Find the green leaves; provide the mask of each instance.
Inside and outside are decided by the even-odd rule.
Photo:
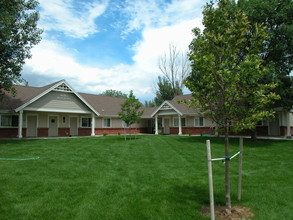
[[[0,3],[0,96],[4,94],[4,90],[11,91],[11,86],[21,80],[21,71],[26,58],[31,58],[30,49],[40,41],[42,30],[37,28],[37,22],[39,18],[39,14],[35,9],[39,3],[34,0],[1,0]]]
[[[212,3],[206,5],[203,13],[204,15],[203,22],[205,26],[204,32],[200,33],[198,29],[192,30],[195,36],[190,45],[190,49],[189,58],[192,63],[192,72],[186,81],[186,85],[192,93],[196,105],[206,116],[210,117],[220,126],[231,126],[227,121],[232,121],[232,128],[237,131],[245,129],[252,129],[258,121],[272,115],[271,111],[265,110],[266,106],[278,98],[278,96],[270,91],[277,85],[273,83],[263,84],[261,80],[267,69],[263,67],[261,53],[267,36],[266,32],[266,28],[260,25],[250,23],[245,13],[238,8],[233,1],[227,0],[220,0],[217,7]]]
[[[130,126],[134,123],[139,122],[142,115],[144,111],[142,110],[140,110],[142,106],[142,104],[136,98],[133,94],[133,91],[131,90],[129,95],[125,101],[125,102],[121,104],[121,110],[122,111],[118,112],[119,118],[123,120],[128,126]]]

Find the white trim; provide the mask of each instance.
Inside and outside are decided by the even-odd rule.
[[[72,94],[73,92],[86,106],[98,116],[100,115],[84,98],[76,92],[74,90],[65,80],[62,80],[55,84],[51,87],[33,98],[19,107],[14,110],[17,112],[21,110],[28,110],[23,108],[25,108],[29,105],[31,104],[45,95],[52,91],[59,86],[64,83],[66,86],[72,90]],[[58,91],[61,92],[63,91]]]
[[[155,115],[155,135],[158,135],[158,117],[159,116]]]
[[[161,110],[162,107],[166,104],[170,106],[178,115],[183,116],[183,113],[182,113],[171,104],[167,101],[164,101],[151,115],[151,117],[153,117],[157,114],[159,110]]]
[[[87,111],[75,110],[57,109],[45,108],[24,108],[23,110],[27,111],[31,111],[46,112],[53,112],[68,113],[73,113],[84,114],[88,114],[92,113],[91,111]]]
[[[179,129],[178,135],[182,135],[182,124],[181,117],[182,116],[178,115],[179,128],[178,131]],[[186,124],[186,119],[185,121],[185,126]]]
[[[19,111],[19,117],[18,121],[19,119],[18,124],[18,138],[22,138],[23,136],[22,129],[23,131],[22,127],[23,129],[23,110]]]
[[[91,136],[95,136],[95,120],[94,113],[92,113],[91,116],[92,120],[91,118]]]
[[[102,118],[102,128],[112,128],[112,118],[107,117],[103,117],[105,118]],[[106,119],[110,119],[110,126],[105,126],[104,121]]]

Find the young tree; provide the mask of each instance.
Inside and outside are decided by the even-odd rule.
[[[118,112],[119,118],[123,120],[125,123],[125,124],[129,126],[130,132],[131,130],[131,125],[139,122],[144,111],[142,110],[141,109],[142,105],[139,101],[133,94],[133,91],[131,90],[129,95],[125,101],[125,102],[121,104],[121,110],[122,111]],[[126,137],[125,135],[125,139],[126,141]]]
[[[0,3],[0,98],[2,97],[5,91],[11,92],[15,92],[12,87],[12,85],[21,81],[21,71],[26,59],[31,58],[30,49],[35,45],[40,42],[42,30],[37,28],[37,22],[39,18],[39,13],[35,10],[39,3],[35,0],[1,0]]]
[[[124,93],[120,91],[116,90],[108,89],[110,90],[107,90],[101,93],[101,95],[106,96],[116,97],[127,98],[127,94]]]
[[[275,94],[269,91],[276,85],[272,84],[262,84],[260,81],[265,73],[266,69],[261,65],[263,61],[260,54],[265,40],[267,36],[264,27],[253,23],[255,32],[250,32],[252,24],[250,24],[246,15],[237,7],[235,2],[231,0],[220,0],[216,2],[207,3],[203,11],[203,23],[205,27],[202,34],[196,27],[193,31],[195,36],[190,45],[190,51],[189,58],[192,63],[192,71],[186,81],[186,85],[192,93],[193,98],[190,104],[200,110],[204,115],[209,117],[220,127],[224,130],[225,136],[225,174],[226,206],[228,214],[231,213],[230,180],[229,145],[229,130],[239,131],[255,127],[257,122],[266,117],[272,116],[273,112],[264,109],[273,100],[277,98]]]

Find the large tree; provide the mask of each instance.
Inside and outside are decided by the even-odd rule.
[[[207,3],[203,11],[203,24],[205,27],[202,34],[198,28],[193,29],[194,38],[190,45],[190,52],[189,57],[192,63],[192,72],[186,81],[186,85],[192,93],[193,98],[190,104],[198,109],[206,116],[211,118],[218,126],[222,128],[225,134],[225,175],[226,205],[228,214],[231,210],[230,184],[229,139],[229,131],[232,129],[236,131],[240,131],[244,129],[251,129],[255,127],[257,122],[266,117],[272,116],[273,112],[264,109],[270,102],[278,97],[275,94],[269,91],[276,85],[260,83],[261,80],[266,71],[263,65],[261,54],[264,42],[267,37],[265,29],[263,26],[256,24],[251,24],[244,12],[239,9],[234,1],[230,0],[220,0],[216,2]],[[250,32],[253,26],[254,31]]]
[[[255,0],[238,0],[238,5],[247,15],[250,22],[265,25],[267,28],[268,37],[265,42],[265,46],[262,50],[261,56],[264,60],[263,65],[270,69],[263,79],[263,83],[274,82],[278,84],[274,91],[282,97],[275,104],[276,107],[282,107],[287,110],[292,108],[293,104],[293,96],[292,75],[290,78],[290,73],[292,73],[293,67],[293,0],[267,0],[263,1]]]
[[[110,90],[107,90],[101,93],[101,95],[115,97],[127,98],[127,94],[117,90],[108,89]]]
[[[1,0],[0,3],[0,96],[1,98],[5,91],[14,92],[12,85],[21,81],[21,71],[26,59],[31,58],[31,54],[30,51],[33,46],[40,42],[42,30],[37,28],[37,22],[39,18],[39,13],[35,10],[39,3],[35,0]]]
[[[139,122],[144,111],[141,109],[142,105],[139,101],[134,95],[132,90],[131,90],[129,95],[126,99],[121,105],[121,111],[119,112],[118,113],[119,118],[122,119],[129,128],[131,132],[131,125]],[[126,137],[125,135],[125,139],[126,141]]]
[[[184,87],[184,81],[190,72],[190,64],[187,55],[187,53],[179,50],[175,44],[169,44],[169,46],[168,51],[165,51],[163,55],[159,57],[158,64],[158,66],[165,79],[169,82],[174,94],[178,90],[178,86],[182,91]]]
[[[162,77],[160,76],[159,75],[157,84],[156,93],[155,91],[156,96],[154,99],[154,103],[158,106],[162,104],[165,100],[172,100],[176,95],[180,95],[183,94],[182,88],[181,87],[178,81],[175,81],[173,86],[165,76]]]

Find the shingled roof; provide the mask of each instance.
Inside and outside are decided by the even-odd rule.
[[[197,110],[193,108],[187,107],[189,106],[183,103],[179,103],[179,101],[184,101],[184,100],[188,101],[192,99],[192,95],[190,94],[186,94],[188,95],[180,95],[176,96],[170,101],[168,101],[168,102],[184,115],[197,114],[201,113]]]
[[[0,110],[7,110],[11,111],[14,110],[24,104],[28,102],[43,92],[47,90],[53,86],[59,83],[60,81],[53,83],[43,87],[35,87],[27,86],[15,85],[12,87],[16,89],[16,93],[14,97],[13,94],[9,93],[6,92],[3,97],[3,98],[0,102]]]
[[[13,85],[16,91],[16,95],[14,96],[10,93],[5,93],[4,97],[0,103],[0,110],[9,111],[13,111],[28,102],[54,86],[62,81],[62,80],[43,87],[35,87],[27,86]],[[121,109],[121,105],[125,100],[125,98],[120,98],[108,96],[99,95],[83,93],[76,93],[79,95],[96,111],[103,117],[118,117],[118,113]],[[143,113],[142,118],[149,118],[151,114],[156,108],[150,108],[142,107],[142,110],[144,110],[144,115]]]
[[[14,87],[17,92],[15,96],[10,93],[5,93],[4,97],[0,103],[0,110],[9,111],[13,111],[35,99],[43,93],[49,92],[55,86],[57,86],[57,84],[66,83],[63,79],[59,81],[43,87],[36,87],[26,86],[14,85]],[[108,96],[91,94],[73,92],[82,99],[84,99],[84,102],[94,111],[98,113],[102,117],[118,117],[118,113],[121,109],[121,105],[125,100],[125,98],[120,98]],[[184,115],[193,114],[198,114],[199,112],[193,108],[189,108],[186,104],[178,103],[178,101],[185,100],[189,100],[193,97],[189,94],[190,95],[180,95],[173,98],[175,99],[166,102],[173,106],[176,110]],[[158,107],[142,107],[143,112],[142,118],[149,118],[159,110]]]

